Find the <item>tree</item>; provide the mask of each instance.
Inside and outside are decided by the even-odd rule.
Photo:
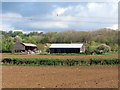
[[[114,44],[110,45],[111,47],[111,51],[116,52],[117,52],[119,48],[118,44]]]
[[[97,47],[97,43],[93,41],[92,41],[86,44],[86,52],[85,50],[86,54],[91,54],[95,53],[96,47]]]
[[[21,37],[17,35],[14,39],[15,42],[22,42],[22,38]]]
[[[14,43],[14,39],[11,37],[3,37],[2,40],[2,51],[4,52],[5,51],[9,52],[12,51]]]
[[[44,44],[48,42],[49,42],[49,38],[47,36],[43,36],[45,37],[42,37],[40,41],[41,41],[42,44]]]

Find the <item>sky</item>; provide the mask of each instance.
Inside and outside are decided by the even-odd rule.
[[[0,30],[8,31],[12,30],[13,31],[22,31],[25,33],[36,31],[41,32],[59,32],[67,30],[87,31],[90,31],[103,28],[110,28],[116,30],[118,27],[118,3],[104,2],[99,3],[97,2],[2,2],[2,13],[0,13],[0,19],[2,16],[2,24],[0,24]]]

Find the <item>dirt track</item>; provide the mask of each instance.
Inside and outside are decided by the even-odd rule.
[[[75,55],[76,56],[72,55],[74,56],[67,55],[69,56],[55,55],[19,55],[5,54],[0,54],[1,57],[2,55],[2,58],[56,58],[54,59],[58,58],[56,59],[62,59],[66,58],[69,59],[73,59],[78,58],[76,59],[81,58],[118,58],[118,54],[108,55],[109,56],[99,55],[77,55],[79,56]]]
[[[93,66],[87,67],[89,66],[70,67],[61,67],[55,66],[57,67],[50,66],[52,67],[46,66],[10,66],[3,66],[3,70],[2,77],[3,80],[2,85],[3,83],[3,88],[117,88],[118,86],[118,67],[116,66]]]

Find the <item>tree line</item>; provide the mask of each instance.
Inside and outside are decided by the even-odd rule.
[[[14,31],[16,32],[10,31],[8,32],[4,31],[0,31],[1,37],[2,37],[2,41],[1,45],[2,45],[1,51],[6,52],[8,52],[12,50],[13,48],[13,46],[16,41],[24,42],[25,43],[32,43],[38,45],[38,48],[42,49],[44,48],[40,48],[44,46],[41,46],[47,43],[51,44],[52,43],[84,43],[86,46],[86,50],[90,51],[93,50],[94,50],[99,47],[96,47],[101,44],[104,46],[106,45],[110,46],[112,51],[117,51],[118,49],[119,44],[118,46],[119,42],[120,44],[119,40],[120,41],[118,37],[119,33],[119,31],[118,30],[104,29],[98,29],[100,30],[90,31],[81,31],[69,30],[61,32],[46,32],[48,33],[39,32],[41,33],[37,32],[31,32],[27,34],[24,33],[19,31]]]

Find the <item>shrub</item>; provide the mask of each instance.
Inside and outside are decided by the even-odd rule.
[[[98,58],[84,59],[50,59],[46,58],[36,59],[24,59],[20,58],[22,59],[18,58],[5,58],[3,59],[2,60],[3,64],[8,65],[6,64],[19,65],[45,65],[52,66],[50,65],[55,66],[72,66],[87,65],[120,65],[120,59],[119,58],[107,59]]]
[[[105,44],[103,44],[99,45],[96,49],[96,53],[100,54],[104,53],[109,52],[111,51],[111,47]]]

